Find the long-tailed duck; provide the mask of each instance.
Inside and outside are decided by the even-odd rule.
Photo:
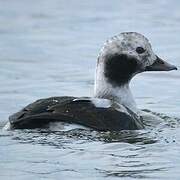
[[[95,88],[94,97],[90,98],[86,97],[81,98],[77,97],[52,97],[38,100],[22,109],[22,110],[14,114],[9,117],[9,122],[11,129],[29,129],[46,127],[49,123],[56,122],[61,122],[77,124],[97,130],[105,131],[106,130],[114,131],[121,130],[132,130],[144,128],[144,125],[130,90],[129,85],[130,81],[136,74],[147,71],[165,71],[178,70],[175,66],[164,61],[155,55],[147,38],[140,34],[135,32],[124,32],[107,40],[100,52],[97,62],[95,80]]]

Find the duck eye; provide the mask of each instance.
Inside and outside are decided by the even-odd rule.
[[[137,47],[136,50],[137,53],[140,54],[144,53],[145,51],[146,50],[142,47]]]

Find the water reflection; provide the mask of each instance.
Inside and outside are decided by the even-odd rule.
[[[38,129],[34,130],[16,130],[10,133],[12,137],[12,139],[17,141],[20,143],[28,143],[46,145],[57,147],[62,147],[63,142],[64,143],[69,143],[74,141],[97,142],[112,143],[119,142],[134,144],[151,144],[157,142],[156,138],[152,136],[151,132],[147,130],[128,131],[112,132],[98,132],[93,130],[81,129],[76,129],[68,131],[49,131],[48,129],[44,129],[36,130]]]
[[[149,164],[143,164],[142,164],[138,166],[143,167],[142,169],[138,170],[139,169],[135,170],[121,170],[109,171],[97,169],[98,171],[104,175],[105,173],[105,177],[117,177],[126,178],[124,177],[135,178],[141,179],[148,178],[152,178],[154,177],[149,174],[156,173],[158,173],[160,171],[165,171],[168,169],[166,168],[157,168],[147,169],[146,166],[148,165],[149,167]],[[126,167],[132,168],[135,166],[128,166]],[[114,167],[116,168],[119,166]]]

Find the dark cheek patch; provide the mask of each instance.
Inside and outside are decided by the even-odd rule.
[[[115,86],[119,86],[124,84],[128,82],[131,78],[132,76],[137,70],[138,65],[136,59],[128,56],[124,54],[115,54],[115,55],[107,57],[105,64],[105,77],[107,78],[109,82]]]

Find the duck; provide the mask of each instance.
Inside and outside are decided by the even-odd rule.
[[[28,105],[19,111],[10,116],[9,117],[9,129],[26,129],[45,128],[49,126],[49,124],[56,123],[62,123],[78,125],[99,131],[109,131],[132,130],[137,130],[145,128],[142,116],[140,114],[130,89],[130,80],[136,75],[140,73],[152,71],[166,71],[177,70],[177,67],[163,60],[154,53],[148,39],[142,34],[135,32],[124,32],[110,38],[105,42],[98,55],[95,73],[94,93],[94,97],[83,97],[63,96],[40,99]]]

